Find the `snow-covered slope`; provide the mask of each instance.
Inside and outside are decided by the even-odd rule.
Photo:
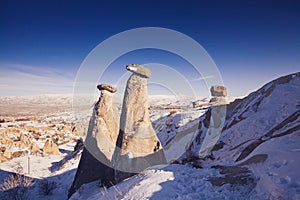
[[[182,165],[174,164],[164,167],[155,167],[108,189],[100,189],[95,182],[87,185],[74,195],[71,199],[191,199],[300,199],[300,175],[299,171],[300,163],[299,155],[300,149],[300,73],[296,73],[275,80],[267,84],[257,91],[252,93],[248,97],[234,102],[227,106],[226,120],[220,137],[210,157],[203,158],[197,158],[195,150],[200,149],[203,138],[199,133],[205,133],[210,124],[210,110],[200,118],[201,128],[194,137],[195,141],[191,149],[193,157],[187,157],[177,162],[186,163]]]
[[[259,196],[264,199],[300,199],[300,174],[297,170],[300,166],[299,151],[300,153],[300,73],[295,73],[277,79],[267,84],[257,91],[253,92],[246,98],[231,103],[227,108],[227,115],[223,130],[218,142],[213,151],[210,160],[200,163],[210,163],[216,165],[239,166],[247,166],[257,178],[257,184],[255,188],[252,192],[252,196]],[[202,118],[202,127],[199,132],[203,134],[208,128],[210,116],[208,111]],[[194,142],[193,151],[197,150],[201,144],[200,134]],[[194,156],[198,152],[193,152]]]
[[[238,160],[242,160],[246,157],[248,152],[267,140],[276,140],[278,137],[299,132],[300,100],[300,73],[285,76],[275,80],[267,84],[257,91],[252,93],[247,97],[245,99],[235,102],[228,106],[227,113],[227,119],[221,136],[219,141],[224,143],[224,147],[215,155],[220,155],[223,162],[226,161],[232,162]],[[222,152],[229,152],[231,159],[226,156],[220,154]]]

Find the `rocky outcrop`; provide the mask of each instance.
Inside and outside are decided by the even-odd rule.
[[[139,172],[147,167],[157,164],[161,164],[165,162],[163,154],[161,150],[161,144],[151,124],[148,108],[147,78],[149,78],[151,74],[150,70],[143,66],[135,64],[126,65],[126,69],[133,73],[128,80],[124,96],[121,116],[120,121],[120,130],[117,143],[118,147],[116,154],[116,166],[117,170],[116,175],[117,182],[129,176],[133,173]]]
[[[9,159],[5,157],[1,152],[0,154],[0,163],[8,161]]]
[[[137,64],[130,64],[126,66],[126,69],[134,74],[138,74],[136,75],[141,76],[145,78],[150,78],[151,74],[151,71],[145,67],[141,65]]]
[[[40,152],[40,148],[38,144],[34,142],[31,142],[31,143],[29,147],[31,154],[36,154]]]
[[[26,146],[28,146],[30,143],[28,136],[22,133],[21,132],[19,140]]]
[[[6,148],[6,149],[3,154],[4,157],[8,159],[11,159],[12,157],[12,153],[10,149],[11,148]]]
[[[117,117],[114,110],[112,101],[113,93],[116,92],[116,88],[107,84],[101,84],[96,87],[101,91],[100,97],[98,101],[94,107],[93,114],[90,120],[88,132],[85,140],[83,152],[81,158],[74,181],[69,191],[69,197],[83,184],[98,180],[100,180],[103,186],[109,186],[114,183],[114,173],[112,165],[112,158],[115,150],[116,142],[119,130],[118,122]]]
[[[214,85],[216,86],[212,86],[210,90],[212,96],[217,97],[223,97],[227,96],[227,88],[224,86]]]
[[[112,93],[116,92],[116,88],[107,84],[102,84],[97,86],[101,93],[99,100],[95,105],[94,110],[94,118],[90,124],[90,129],[85,140],[85,145],[88,151],[95,157],[99,160],[107,160],[109,161],[106,165],[110,166],[112,158],[114,152],[119,129],[117,117],[115,111],[113,107],[112,98]]]
[[[221,86],[215,85],[217,86],[212,86],[210,90],[212,98],[210,99],[210,103],[213,105],[219,105],[226,104],[228,103],[226,98],[227,94],[227,88],[225,86]]]
[[[60,154],[59,148],[58,148],[57,144],[54,143],[53,140],[47,140],[43,148],[43,153],[47,154],[56,155]]]
[[[222,86],[212,86],[210,91],[211,91],[212,98],[210,100],[210,105],[212,105],[204,115],[200,119],[198,130],[195,134],[189,153],[190,153],[194,156],[202,159],[211,156],[211,153],[221,134],[225,120],[226,114],[226,107],[227,101],[225,97],[227,95],[227,91],[226,87]]]

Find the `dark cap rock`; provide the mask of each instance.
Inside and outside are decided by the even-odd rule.
[[[99,84],[101,85],[97,85],[97,87],[100,91],[104,90],[108,91],[112,93],[114,93],[118,90],[116,88],[110,85],[106,84]]]
[[[127,70],[132,72],[133,73],[138,74],[147,78],[149,78],[151,75],[151,71],[147,68],[141,65],[137,64],[130,64],[126,65],[126,68]]]
[[[224,86],[214,85],[216,86],[212,86],[210,90],[212,96],[221,97],[225,97],[227,94],[227,88]]]

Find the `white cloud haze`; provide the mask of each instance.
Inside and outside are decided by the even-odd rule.
[[[63,70],[54,69],[46,67],[42,67],[30,66],[15,64],[1,64],[0,69],[0,86],[1,96],[6,96],[11,95],[16,96],[21,95],[44,94],[72,93],[74,77],[75,76]]]

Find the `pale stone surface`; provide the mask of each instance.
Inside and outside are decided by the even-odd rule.
[[[152,126],[149,115],[148,104],[147,77],[151,76],[150,70],[142,66],[136,65],[127,65],[125,69],[132,71],[133,73],[128,80],[124,96],[121,116],[120,121],[120,130],[117,143],[119,148],[116,154],[116,182],[123,180],[133,174],[141,171],[146,168],[158,164],[162,164],[166,162],[162,151],[160,142]]]
[[[101,90],[101,94],[99,99],[97,103],[95,104],[94,109],[94,113],[91,122],[89,126],[89,131],[86,138],[85,143],[86,148],[99,160],[103,159],[100,154],[104,154],[107,160],[111,161],[115,149],[116,141],[118,136],[119,128],[117,116],[113,107],[112,98],[112,93],[105,89]],[[105,164],[110,165],[110,162]]]
[[[149,115],[148,106],[147,83],[147,79],[136,74],[132,74],[127,83],[124,97],[121,117],[120,122],[120,127],[123,132],[122,152],[121,154],[123,155],[129,152],[131,153],[133,157],[145,156],[154,153],[154,151],[160,143],[152,126]]]
[[[60,153],[58,146],[51,140],[47,140],[43,148],[43,152],[46,154],[50,154],[55,155],[61,154]]]
[[[88,132],[84,144],[83,152],[81,158],[73,183],[69,191],[69,196],[73,194],[83,184],[99,180],[101,181],[102,186],[109,187],[114,181],[114,175],[112,165],[112,158],[115,151],[116,142],[119,132],[118,117],[113,106],[112,100],[113,94],[117,89],[107,84],[101,84],[96,87],[101,91],[100,97],[98,101],[94,107],[93,114],[90,120],[89,125]]]
[[[226,98],[224,97],[213,97],[210,99],[210,103],[213,103],[213,105],[226,104],[228,104],[228,102]]]
[[[29,138],[26,136],[28,135],[22,134],[20,136],[20,141],[26,146],[28,146],[30,143]]]
[[[8,161],[9,159],[4,156],[4,155],[0,153],[0,163]]]
[[[12,153],[10,149],[11,148],[6,148],[6,149],[3,154],[4,157],[8,159],[11,159],[12,157]]]
[[[34,142],[32,142],[29,147],[31,154],[35,154],[39,152],[40,151],[40,147],[38,146],[39,145]]]

